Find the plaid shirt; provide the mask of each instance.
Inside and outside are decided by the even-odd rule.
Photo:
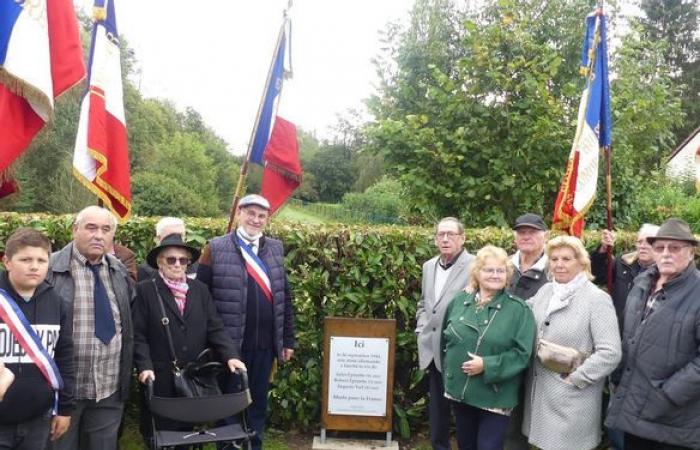
[[[116,334],[109,344],[105,345],[95,336],[94,303],[93,295],[94,289],[93,273],[87,266],[87,260],[84,256],[74,249],[71,260],[71,272],[75,288],[74,300],[73,323],[74,359],[75,367],[75,399],[88,399],[98,401],[108,397],[116,392],[119,386],[119,373],[122,343],[121,328],[121,316],[110,278],[108,265],[104,256],[100,265],[100,277],[108,295],[116,327]]]

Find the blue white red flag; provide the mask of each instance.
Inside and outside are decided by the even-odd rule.
[[[0,142],[0,197],[15,190],[16,186],[8,174],[9,167],[28,146],[52,115],[55,98],[84,79],[85,73],[77,21],[71,0],[38,0],[32,1],[0,0],[0,128],[2,135]]]
[[[265,167],[263,174],[261,193],[269,202],[271,207],[270,212],[274,213],[292,194],[301,182],[302,172],[299,159],[297,133],[294,124],[275,114],[281,95],[284,79],[292,72],[285,70],[285,59],[289,57],[290,34],[287,29],[288,20],[286,18],[279,35],[273,58],[268,81],[255,129],[255,133],[250,154],[250,161]]]
[[[586,77],[586,84],[579,108],[577,128],[570,154],[566,172],[555,204],[552,228],[566,231],[571,235],[581,237],[584,225],[584,217],[594,201],[596,192],[600,149],[610,150],[612,125],[608,73],[608,61],[606,37],[606,18],[600,10],[586,17],[586,34],[582,51],[581,70]]]
[[[88,89],[82,100],[80,117],[73,159],[74,174],[78,180],[103,201],[105,207],[109,208],[123,223],[131,215],[132,203],[130,184],[130,169],[122,84],[119,38],[117,29],[114,0],[95,0],[95,21],[92,36],[88,76]]]

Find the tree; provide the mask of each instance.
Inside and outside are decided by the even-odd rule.
[[[344,194],[351,189],[355,179],[352,163],[352,155],[349,149],[343,145],[333,144],[325,144],[307,165],[306,170],[313,174],[315,182],[315,189],[318,194],[320,200],[326,202],[336,202],[340,200]]]
[[[450,35],[463,35],[459,51],[449,47],[450,53],[462,55],[453,61],[445,57],[447,50],[428,41],[417,46],[409,34],[395,34],[401,37],[392,49],[399,76],[393,77],[370,102],[377,120],[366,128],[370,140],[366,150],[384,155],[387,165],[408,190],[407,198],[416,217],[429,221],[445,215],[458,215],[474,225],[507,225],[522,211],[534,211],[549,217],[562,178],[575,130],[576,115],[584,82],[578,71],[584,19],[591,7],[588,1],[553,0],[545,3],[522,0],[494,0],[479,14],[462,21],[446,17],[436,29],[449,28],[456,22],[464,24],[462,29],[453,31]],[[657,136],[672,127],[666,120],[657,126],[652,124],[653,117],[643,115],[614,129],[615,135],[625,135],[634,126],[635,141],[616,143],[616,152],[632,155],[631,144],[644,147],[643,153],[658,143]],[[645,108],[664,117],[673,112],[673,104],[668,104],[670,86],[662,85],[645,99]],[[638,81],[632,66],[645,63],[626,60],[630,67],[619,74],[626,86]],[[414,72],[420,76],[420,95],[406,83]],[[616,114],[628,115],[633,105],[615,102]],[[445,53],[421,58],[408,56],[415,53],[422,55],[434,47]],[[636,182],[634,176],[635,166],[627,166],[633,173],[617,182],[631,185]],[[440,16],[436,13],[412,18],[414,22]],[[438,61],[414,67],[406,61]],[[441,3],[435,0],[432,5],[438,9]],[[619,199],[629,203],[630,196]]]
[[[675,133],[676,143],[679,143],[688,136],[690,132],[700,125],[700,35],[699,30],[700,16],[699,3],[695,0],[642,0],[641,6],[646,16],[642,21],[644,33],[650,42],[663,42],[667,45],[663,52],[663,59],[670,68],[673,81],[680,89],[679,97],[682,103],[683,119],[683,124]]]

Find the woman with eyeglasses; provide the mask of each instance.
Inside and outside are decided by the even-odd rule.
[[[513,273],[513,267],[505,251],[498,247],[486,246],[477,253],[471,269],[468,292],[462,292],[455,297],[448,307],[443,324],[441,342],[443,377],[446,396],[450,401],[456,421],[457,440],[459,449],[490,450],[502,449],[510,413],[517,404],[522,379],[531,357],[535,336],[535,322],[531,311],[522,300],[507,293],[505,289]]]
[[[134,361],[140,383],[146,383],[149,379],[153,381],[155,395],[161,397],[175,397],[173,378],[173,358],[166,328],[168,326],[178,366],[182,368],[194,361],[201,352],[208,348],[213,350],[220,361],[233,371],[239,368],[244,370],[245,366],[238,358],[237,350],[224,328],[207,287],[202,283],[186,276],[187,266],[199,257],[200,251],[184,243],[180,234],[176,233],[164,237],[158,246],[151,250],[147,257],[148,264],[158,270],[153,278],[140,281],[137,286],[135,299],[132,308],[134,331]],[[141,416],[141,430],[147,440],[150,436],[151,421],[149,412],[142,407]],[[157,418],[156,422],[159,429],[188,429],[185,425]]]
[[[578,238],[570,236],[558,236],[548,241],[545,252],[549,260],[549,270],[553,280],[542,287],[535,296],[527,301],[533,311],[537,325],[537,343],[534,361],[527,374],[523,423],[523,434],[527,436],[530,444],[544,450],[589,450],[597,447],[601,440],[602,395],[606,378],[617,366],[621,357],[621,345],[616,314],[610,296],[592,283],[591,266],[588,252]]]

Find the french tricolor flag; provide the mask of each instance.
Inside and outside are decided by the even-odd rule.
[[[71,0],[0,0],[0,197],[12,193],[17,187],[6,171],[16,159],[30,144],[32,140],[50,118],[54,108],[54,99],[83,79],[85,72],[77,22]]]
[[[283,205],[301,183],[302,175],[302,170],[300,162],[296,127],[293,123],[284,119],[276,114],[285,77],[291,76],[291,71],[285,70],[285,58],[290,56],[290,30],[289,19],[285,17],[285,21],[281,27],[270,70],[263,99],[260,108],[253,141],[250,153],[250,161],[264,167],[261,191],[261,195],[269,201],[272,214]]]
[[[117,30],[114,0],[96,0],[94,11],[95,24],[93,29],[88,76],[88,89],[82,101],[73,161],[73,174],[91,191],[123,222],[127,220],[131,213],[132,205],[130,186],[130,170],[121,73],[119,39]]]

